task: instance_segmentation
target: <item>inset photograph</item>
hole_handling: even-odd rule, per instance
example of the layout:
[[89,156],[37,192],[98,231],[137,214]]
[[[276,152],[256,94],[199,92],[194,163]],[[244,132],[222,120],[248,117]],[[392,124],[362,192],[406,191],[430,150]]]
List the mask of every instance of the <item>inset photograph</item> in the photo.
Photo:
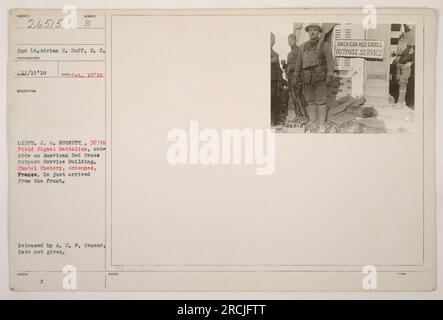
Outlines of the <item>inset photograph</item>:
[[289,24],[271,24],[270,44],[271,48],[271,125],[277,132],[286,133],[414,133],[414,102],[415,26],[410,24],[378,24],[375,29],[366,28],[361,24],[317,23],[295,23]]

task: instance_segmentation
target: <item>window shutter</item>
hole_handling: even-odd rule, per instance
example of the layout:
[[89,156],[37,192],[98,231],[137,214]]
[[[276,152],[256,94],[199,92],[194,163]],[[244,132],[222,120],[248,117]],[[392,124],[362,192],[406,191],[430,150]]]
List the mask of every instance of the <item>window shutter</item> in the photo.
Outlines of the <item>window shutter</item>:
[[[341,25],[337,25],[334,30],[334,44],[337,39],[341,39],[342,30],[342,26]],[[336,57],[334,57],[334,61],[335,67],[336,70],[340,70],[340,58]]]
[[[334,40],[341,39],[352,39],[353,35],[353,33],[352,24],[346,24],[342,25],[337,25],[334,32],[335,34]],[[335,69],[341,71],[348,71],[352,70],[351,62],[351,58],[347,57],[335,57]]]

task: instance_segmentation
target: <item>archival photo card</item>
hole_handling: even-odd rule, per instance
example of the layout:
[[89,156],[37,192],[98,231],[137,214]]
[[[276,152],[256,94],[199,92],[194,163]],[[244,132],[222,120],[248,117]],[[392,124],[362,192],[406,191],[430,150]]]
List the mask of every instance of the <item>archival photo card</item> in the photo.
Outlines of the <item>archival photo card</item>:
[[297,291],[429,291],[436,287],[435,180],[435,101],[436,13],[428,9],[242,9],[220,10],[83,10],[71,6],[63,9],[12,9],[9,14],[8,89],[9,234],[10,288],[16,291],[222,291],[245,292]]

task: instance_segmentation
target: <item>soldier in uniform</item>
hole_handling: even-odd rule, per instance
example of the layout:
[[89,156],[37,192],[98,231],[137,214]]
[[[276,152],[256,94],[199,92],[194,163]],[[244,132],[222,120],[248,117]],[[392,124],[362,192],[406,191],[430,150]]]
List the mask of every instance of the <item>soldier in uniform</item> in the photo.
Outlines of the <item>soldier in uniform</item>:
[[302,94],[301,90],[297,91],[297,81],[294,81],[294,74],[296,63],[297,57],[300,49],[296,43],[296,38],[295,34],[290,34],[288,37],[288,44],[291,49],[287,56],[287,62],[286,73],[288,81],[289,95],[289,100],[288,105],[294,107],[295,112],[297,117],[306,117],[306,103]]
[[281,124],[282,120],[282,112],[281,93],[283,85],[282,71],[280,67],[280,62],[278,53],[273,49],[275,42],[275,35],[271,32],[271,122],[273,126]]
[[406,99],[408,92],[408,87],[412,92],[413,88],[410,84],[410,79],[412,74],[415,57],[415,34],[413,28],[405,24],[405,33],[400,37],[398,45],[398,57],[399,57],[397,65],[397,79],[399,87],[399,94],[397,103],[395,108],[402,108],[406,106]]
[[304,96],[308,105],[307,110],[309,121],[308,131],[313,132],[325,132],[326,128],[326,121],[328,109],[326,102],[328,91],[328,87],[332,85],[334,74],[334,62],[331,47],[328,43],[320,39],[319,35],[323,30],[320,24],[309,24],[304,30],[308,32],[310,39],[301,46],[296,62],[295,67],[294,76],[297,82],[297,88],[303,87]]

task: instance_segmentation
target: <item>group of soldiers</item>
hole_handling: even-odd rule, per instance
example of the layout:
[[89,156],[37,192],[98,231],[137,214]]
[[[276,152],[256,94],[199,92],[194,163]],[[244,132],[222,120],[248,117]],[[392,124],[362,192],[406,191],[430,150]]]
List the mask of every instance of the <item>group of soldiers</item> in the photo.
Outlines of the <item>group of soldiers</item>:
[[[275,42],[275,35],[271,33],[271,121],[273,126],[283,125],[290,106],[295,109],[296,117],[307,119],[306,131],[311,132],[325,132],[328,107],[326,102],[329,88],[332,84],[334,79],[334,61],[330,44],[319,38],[323,30],[320,24],[311,23],[304,29],[309,35],[309,40],[304,43],[299,47],[296,43],[296,38],[294,34],[288,35],[288,43],[291,49],[287,57],[287,62],[282,64],[284,69],[280,68],[280,59],[278,53],[273,50]],[[283,77],[283,70],[286,74],[287,81]]]

